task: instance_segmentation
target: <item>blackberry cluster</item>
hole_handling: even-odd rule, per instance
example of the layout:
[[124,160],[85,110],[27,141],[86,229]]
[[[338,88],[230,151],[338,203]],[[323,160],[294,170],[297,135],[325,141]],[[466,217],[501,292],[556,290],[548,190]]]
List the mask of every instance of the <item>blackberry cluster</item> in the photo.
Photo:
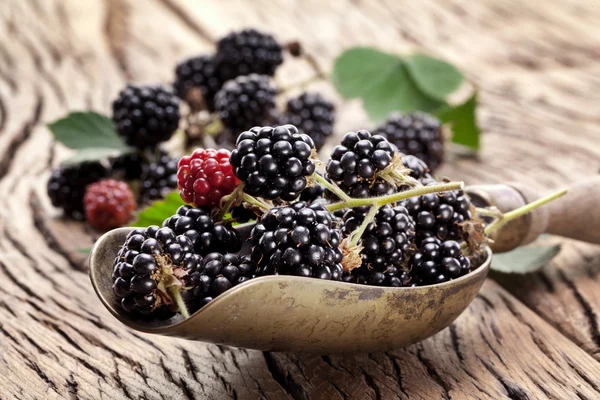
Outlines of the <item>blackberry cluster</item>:
[[218,69],[221,79],[225,81],[239,76],[248,75],[253,73],[273,76],[277,68],[283,61],[282,52],[282,48],[272,36],[268,34],[262,33],[254,29],[246,29],[238,32],[232,32],[217,42],[217,50],[216,59],[218,63]]
[[200,270],[202,271],[199,278],[199,284],[193,289],[193,297],[199,300],[199,306],[202,307],[227,290],[252,278],[256,269],[256,264],[250,260],[248,256],[240,256],[233,254],[210,253],[203,258]]
[[180,118],[179,105],[179,99],[169,90],[161,86],[153,85],[129,85],[121,91],[112,106],[114,119],[117,131],[124,139],[128,145],[143,149],[153,147],[160,143],[169,139],[178,127]]
[[184,287],[192,287],[198,285],[199,275],[198,271],[202,258],[193,252],[193,247],[191,239],[183,235],[177,235],[168,227],[151,226],[145,229],[135,229],[129,233],[113,264],[113,292],[124,310],[131,313],[164,315],[169,316],[176,308],[169,292],[158,284],[163,286],[178,280]]
[[135,180],[139,180],[148,168],[148,163],[140,153],[134,152],[132,153],[126,153],[110,159],[109,161],[111,166],[112,176],[117,179],[129,181]]
[[385,137],[398,148],[400,152],[415,156],[422,160],[430,167],[432,171],[435,171],[443,161],[444,153],[442,126],[439,120],[428,114],[420,112],[417,112],[406,115],[400,114],[394,114],[373,132]]
[[202,208],[194,208],[186,205],[179,208],[174,216],[170,217],[163,222],[163,227],[168,227],[174,231],[177,235],[183,235],[188,237],[191,241],[195,252],[203,256],[215,252],[224,254],[238,252],[241,248],[241,240],[239,234],[235,229],[225,225],[215,224],[210,215],[210,210]]
[[432,179],[428,165],[423,161],[415,156],[409,155],[403,155],[401,159],[403,164],[406,168],[410,169],[410,176],[413,178],[423,182]]
[[109,176],[109,169],[98,162],[84,162],[79,164],[68,164],[62,165],[53,170],[47,185],[47,192],[53,206],[60,208],[64,211],[64,215],[75,219],[84,220],[84,204],[83,200],[87,186]]
[[415,284],[420,285],[425,285],[441,283],[451,280],[466,274],[470,271],[471,267],[469,259],[463,254],[459,243],[451,240],[446,241],[442,241],[434,237],[429,237],[423,241],[418,251],[414,254],[409,263],[410,269],[410,273]]
[[[409,212],[415,221],[417,226],[417,244],[421,244],[423,240],[429,237],[433,237],[443,240],[462,240],[466,238],[462,228],[461,223],[471,219],[472,215],[470,210],[471,202],[462,190],[433,194],[429,194],[408,199],[402,202]],[[433,185],[439,182],[432,179],[423,179],[424,185]]]
[[201,108],[201,104],[196,104],[199,99],[195,99],[195,94],[190,91],[197,88],[202,96],[200,103],[203,101],[209,111],[214,111],[214,97],[221,87],[223,82],[218,74],[218,67],[213,56],[198,56],[186,60],[178,64],[175,71],[176,77],[175,81],[173,85],[177,95],[188,103],[195,110]]
[[307,178],[315,172],[315,164],[310,158],[315,144],[307,134],[299,134],[297,128],[291,125],[285,125],[277,127],[256,127],[241,134],[237,140],[236,149],[232,151],[230,161],[236,176],[242,181],[246,183],[245,192],[253,196],[259,196],[269,200],[280,198],[286,201],[291,201],[297,198],[307,185]]
[[301,132],[309,134],[315,143],[316,150],[320,150],[323,146],[328,138],[333,134],[333,128],[335,120],[335,108],[333,104],[322,97],[319,93],[313,92],[305,92],[299,96],[288,101],[286,110],[282,117],[283,122],[297,126]]
[[265,213],[252,230],[251,235],[252,250],[251,255],[252,260],[258,264],[257,275],[291,275],[331,280],[341,280],[343,270],[341,265],[342,253],[339,247],[341,239],[341,233],[336,227],[335,217],[320,204],[308,205],[302,202],[297,202],[292,205],[271,209]]
[[159,160],[148,165],[141,179],[140,198],[142,203],[147,203],[154,200],[159,200],[165,198],[168,194],[177,189],[177,167],[178,159],[171,157],[165,152],[161,152]]
[[253,126],[262,125],[269,122],[273,117],[276,105],[275,100],[276,90],[269,77],[262,75],[252,74],[247,76],[241,76],[233,80],[227,81],[216,95],[215,100],[215,108],[220,120],[225,127],[235,134]]
[[99,230],[104,231],[126,225],[131,219],[136,208],[136,203],[133,193],[127,183],[111,179],[106,179],[93,183],[88,186],[84,197],[85,215],[86,219],[91,226]]
[[324,198],[325,193],[325,189],[322,185],[315,184],[304,189],[301,193],[299,200],[310,204],[320,199]]
[[[362,264],[360,268],[352,270],[352,276],[345,280],[382,286],[404,286],[409,282],[409,277],[403,267],[411,254],[411,248],[415,235],[415,223],[405,207],[401,206],[393,207],[388,205],[381,208],[375,216],[373,222],[368,225],[361,238],[362,252]],[[343,231],[345,236],[349,235],[358,228],[363,221],[364,215],[353,210],[348,210],[343,218]]]

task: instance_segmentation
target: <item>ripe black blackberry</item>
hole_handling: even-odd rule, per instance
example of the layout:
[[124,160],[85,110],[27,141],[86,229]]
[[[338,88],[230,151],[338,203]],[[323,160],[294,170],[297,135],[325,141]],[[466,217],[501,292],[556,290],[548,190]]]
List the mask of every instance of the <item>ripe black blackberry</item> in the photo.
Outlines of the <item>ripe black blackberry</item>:
[[160,143],[169,139],[178,127],[180,118],[179,103],[179,98],[166,88],[158,85],[129,85],[121,91],[112,106],[113,112],[113,119],[116,125],[117,132],[122,136],[128,145],[143,149],[153,147]]
[[222,224],[216,224],[211,217],[209,209],[201,208],[194,208],[188,205],[179,207],[175,215],[167,219],[163,222],[163,226],[171,228],[177,235],[184,235],[190,238],[195,252],[203,256],[213,252],[224,253],[237,253],[241,248],[241,240],[238,232],[232,227]]
[[251,242],[252,246],[251,259],[258,264],[257,275],[291,275],[331,280],[341,280],[343,270],[341,265],[342,253],[339,247],[341,239],[341,233],[336,227],[335,217],[320,204],[307,205],[303,202],[297,202],[289,206],[274,208],[266,212],[251,231]]
[[273,76],[277,68],[283,61],[282,52],[282,48],[272,36],[258,31],[254,29],[247,29],[237,32],[232,32],[217,42],[217,52],[215,57],[218,64],[218,70],[220,77],[223,81],[254,73]]
[[[406,286],[408,275],[404,274],[404,267],[411,254],[415,233],[415,223],[404,206],[393,206],[386,205],[379,210],[375,216],[373,222],[368,225],[361,238],[360,243],[363,247],[361,251],[362,261],[360,268],[352,270],[354,279],[349,279],[358,283],[374,284],[381,286]],[[364,214],[350,208],[343,217],[343,230],[344,236],[348,236],[360,226],[364,219]]]
[[[466,234],[462,228],[461,223],[472,219],[472,215],[470,210],[471,206],[470,198],[461,190],[434,194],[429,194],[408,199],[402,202],[409,212],[415,221],[417,226],[417,244],[421,244],[423,240],[429,237],[435,237],[442,240],[466,240]],[[423,179],[424,185],[433,185],[439,183],[433,179]]]
[[291,125],[285,125],[277,127],[256,127],[242,133],[237,140],[236,149],[232,151],[230,161],[236,176],[245,183],[245,192],[253,196],[260,196],[267,199],[275,199],[280,198],[286,201],[291,201],[297,198],[307,185],[307,178],[315,172],[315,164],[310,158],[315,144],[307,134],[299,134],[297,128]]
[[159,160],[148,165],[142,177],[141,183],[140,194],[141,202],[146,203],[164,198],[170,193],[177,190],[178,184],[177,176],[178,166],[178,158],[170,157],[167,152],[161,151]]
[[64,164],[53,170],[47,185],[47,193],[54,207],[61,208],[66,216],[79,220],[84,220],[84,206],[83,199],[88,185],[98,181],[109,176],[109,169],[99,162],[84,162],[76,164]]
[[325,189],[322,185],[315,184],[304,189],[301,193],[299,200],[310,204],[320,199],[323,199],[325,194]]
[[135,152],[130,153],[126,153],[110,159],[111,171],[112,171],[111,175],[117,179],[129,181],[134,180],[139,180],[148,168],[148,163],[141,153]]
[[[129,233],[113,264],[113,291],[122,308],[128,312],[145,315],[150,314],[168,317],[182,305],[177,298],[179,291],[194,288],[199,284],[199,269],[202,257],[194,253],[192,242],[189,237],[182,235],[177,235],[168,227],[151,226],[145,229],[135,229]],[[179,309],[184,315],[188,312],[186,307],[186,311]]]
[[393,114],[381,125],[375,129],[374,133],[384,136],[392,143],[397,146],[398,150],[403,153],[415,156],[424,161],[434,172],[444,160],[444,151],[442,127],[441,123],[434,116],[420,112],[413,113],[404,115],[399,113]]
[[409,155],[402,155],[402,161],[403,165],[410,170],[410,175],[411,177],[420,181],[427,181],[432,179],[428,165],[423,161],[415,156]]
[[342,279],[345,282],[354,283],[377,286],[398,287],[402,287],[415,286],[415,285],[409,272],[404,269],[390,266],[381,271],[371,271],[367,268],[362,267],[355,269],[350,273],[345,273]]
[[[214,111],[214,97],[221,87],[223,82],[218,75],[218,68],[213,56],[204,55],[187,59],[177,65],[175,72],[176,78],[173,85],[176,93],[179,97],[187,102],[194,110],[198,110],[202,108],[202,101],[209,111]],[[198,99],[193,91],[197,89],[202,96],[202,99]]]
[[249,256],[240,256],[233,254],[209,253],[202,261],[201,265],[200,284],[193,290],[194,298],[198,299],[200,308],[205,305],[224,292],[252,278],[256,270],[256,264],[250,260]]
[[227,81],[215,96],[215,108],[219,118],[223,125],[235,135],[253,126],[264,125],[274,119],[275,107],[275,98],[276,90],[269,77],[262,75],[252,74],[247,76],[241,76],[233,80]]
[[231,217],[238,223],[242,223],[257,219],[257,214],[252,210],[247,208],[242,205],[231,208]]
[[333,104],[322,97],[321,94],[314,92],[304,92],[299,96],[288,101],[286,110],[282,117],[282,122],[291,124],[297,126],[300,131],[310,135],[314,142],[317,150],[321,149],[325,142],[333,133],[333,128],[335,120],[335,108]]
[[464,255],[458,242],[450,240],[446,241],[442,241],[435,237],[431,237],[424,240],[417,251],[409,261],[410,273],[416,285],[426,285],[440,283],[457,278],[468,273],[471,269],[471,264],[469,259]]

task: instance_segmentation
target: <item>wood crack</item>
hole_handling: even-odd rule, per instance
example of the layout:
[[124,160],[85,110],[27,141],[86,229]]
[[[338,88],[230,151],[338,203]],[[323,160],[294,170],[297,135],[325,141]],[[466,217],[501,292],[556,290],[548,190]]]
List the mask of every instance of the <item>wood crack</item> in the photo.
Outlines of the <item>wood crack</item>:
[[296,400],[306,400],[310,398],[303,387],[293,380],[293,377],[288,373],[284,373],[282,368],[278,364],[274,355],[268,352],[263,352],[264,357],[269,371],[274,380],[276,381],[283,390]]

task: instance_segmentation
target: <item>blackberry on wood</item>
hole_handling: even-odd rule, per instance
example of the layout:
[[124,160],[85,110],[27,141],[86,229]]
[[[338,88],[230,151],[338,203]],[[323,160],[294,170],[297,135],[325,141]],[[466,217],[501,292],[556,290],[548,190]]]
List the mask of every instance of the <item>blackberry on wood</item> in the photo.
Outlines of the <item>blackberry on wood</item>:
[[258,266],[257,275],[271,275],[275,274],[292,275],[330,280],[340,280],[342,276],[342,253],[339,248],[341,237],[341,233],[336,227],[335,217],[320,204],[307,205],[301,201],[289,206],[274,208],[266,212],[254,227],[251,233],[252,252],[251,256]]
[[205,305],[224,292],[252,278],[256,269],[256,264],[250,260],[249,256],[240,256],[233,254],[209,253],[203,260],[201,264],[201,272],[198,286],[194,290],[194,298],[198,299],[201,307]]
[[434,116],[420,112],[413,113],[404,115],[399,113],[391,115],[389,119],[375,129],[374,133],[384,136],[392,143],[397,146],[399,151],[406,154],[413,155],[424,161],[430,167],[432,171],[435,171],[443,161],[444,155],[444,151],[442,127],[441,123]]
[[297,198],[307,185],[307,178],[315,172],[315,163],[310,159],[315,144],[307,134],[299,134],[297,128],[291,125],[285,125],[277,127],[256,127],[243,133],[238,137],[236,147],[232,152],[230,160],[236,176],[245,183],[245,192],[253,196],[258,196],[268,199],[275,199],[280,198],[286,201],[291,201]]
[[299,96],[288,101],[286,110],[282,117],[284,123],[288,123],[297,126],[300,131],[311,136],[315,144],[316,149],[320,150],[323,146],[325,142],[333,133],[333,128],[335,120],[335,108],[333,104],[322,97],[319,93],[313,92],[305,92]]
[[193,288],[199,284],[199,268],[202,258],[193,252],[193,247],[191,239],[184,235],[178,235],[167,227],[151,226],[145,229],[135,229],[129,233],[114,262],[113,275],[113,291],[122,308],[128,312],[146,315],[168,316],[178,308],[172,290],[181,290],[181,288]]
[[203,208],[193,208],[187,205],[179,207],[176,214],[170,217],[163,222],[163,226],[171,228],[178,235],[183,235],[188,237],[192,241],[193,247],[195,252],[203,256],[213,252],[224,253],[235,253],[241,249],[241,240],[237,231],[233,228],[229,226],[221,224],[215,224],[210,215],[210,210]]
[[165,152],[161,152],[160,159],[156,162],[150,163],[142,177],[140,192],[141,201],[145,203],[165,198],[168,194],[177,189],[177,167],[178,159],[170,156]]
[[253,74],[246,76],[241,76],[233,80],[227,81],[216,95],[215,100],[215,107],[219,118],[223,125],[235,134],[237,134],[251,127],[268,123],[273,117],[275,110],[275,97],[276,91],[269,77],[262,75]]
[[282,48],[272,36],[258,31],[254,29],[246,29],[238,32],[232,32],[217,42],[217,48],[216,59],[218,63],[218,69],[221,79],[226,80],[232,79],[244,75],[248,75],[254,73],[273,76],[277,68],[283,61],[282,52]]
[[136,208],[136,204],[133,193],[127,183],[111,179],[105,179],[98,182],[93,183],[88,186],[84,197],[85,213],[87,222],[94,228],[104,231],[126,225],[131,219]]
[[410,272],[414,282],[418,285],[427,285],[445,282],[467,274],[471,268],[470,260],[464,255],[458,242],[452,240],[444,241],[434,237],[429,237],[422,242],[418,250],[411,259],[409,264]]
[[62,165],[53,170],[47,185],[47,192],[52,203],[56,207],[61,208],[64,212],[65,216],[80,220],[84,220],[84,204],[83,200],[87,186],[109,176],[109,170],[99,162],[84,162],[77,164],[68,164]]
[[[198,56],[186,60],[178,64],[175,71],[176,77],[175,81],[173,85],[177,95],[184,100],[194,109],[201,109],[202,101],[209,111],[214,111],[214,97],[221,87],[223,82],[218,75],[218,68],[213,56]],[[199,94],[203,97],[201,99],[196,96]],[[194,93],[195,89],[199,93]]]
[[112,106],[114,119],[117,131],[124,139],[127,144],[139,148],[151,148],[164,141],[169,139],[178,127],[180,118],[179,99],[167,88],[157,85],[129,85],[121,91]]

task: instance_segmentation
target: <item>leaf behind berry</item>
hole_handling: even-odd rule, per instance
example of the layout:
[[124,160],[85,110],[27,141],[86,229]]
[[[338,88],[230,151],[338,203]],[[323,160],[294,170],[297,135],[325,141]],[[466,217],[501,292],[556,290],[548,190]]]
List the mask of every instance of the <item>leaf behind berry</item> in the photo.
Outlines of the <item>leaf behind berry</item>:
[[452,126],[452,142],[458,144],[466,146],[477,150],[480,145],[479,137],[481,132],[476,119],[477,94],[475,94],[462,104],[455,106],[448,105],[440,109],[436,113],[437,117],[443,122],[448,123]]
[[450,64],[440,59],[435,58],[425,54],[415,53],[404,57],[404,62],[409,73],[419,88],[425,93],[433,98],[444,102],[448,96],[457,90],[463,81],[464,77],[460,71]]
[[176,214],[177,209],[181,206],[185,204],[181,198],[178,191],[174,191],[168,195],[164,200],[155,201],[149,206],[143,209],[137,213],[135,221],[130,225],[136,227],[146,227],[152,225],[156,225],[161,226],[164,220]]
[[491,267],[492,270],[505,273],[509,273],[524,274],[534,272],[540,269],[550,262],[561,250],[560,244],[554,245],[537,245],[518,248],[509,252],[498,254],[494,254]]
[[82,149],[96,148],[115,149],[122,151],[130,150],[116,131],[114,123],[111,119],[101,114],[91,111],[86,112],[72,112],[65,117],[53,122],[48,125],[56,140],[68,147],[75,150]]

